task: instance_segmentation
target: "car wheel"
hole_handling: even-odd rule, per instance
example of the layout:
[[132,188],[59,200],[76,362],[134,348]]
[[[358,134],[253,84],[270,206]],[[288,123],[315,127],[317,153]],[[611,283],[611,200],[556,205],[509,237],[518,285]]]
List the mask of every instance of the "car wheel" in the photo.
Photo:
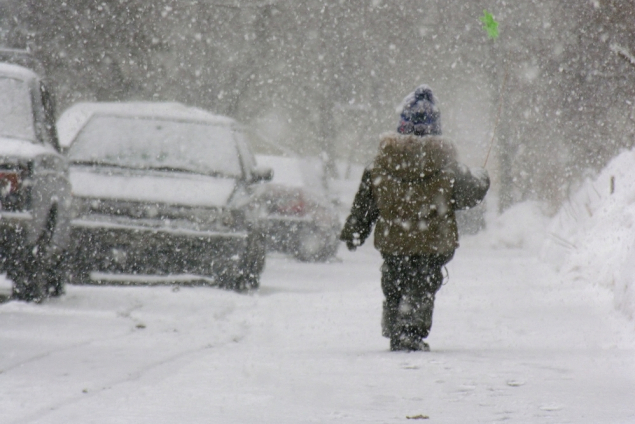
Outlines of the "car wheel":
[[13,283],[12,298],[17,300],[26,301],[41,302],[47,297],[47,279],[48,269],[42,263],[38,261],[37,255],[26,254],[27,258],[23,259],[21,269],[13,275]]
[[225,278],[221,279],[221,282],[218,286],[225,289],[233,290],[240,293],[247,292],[258,289],[260,284],[260,275],[245,271],[242,275],[235,276],[232,278]]
[[340,243],[338,239],[334,239],[329,245],[325,247],[324,254],[321,259],[324,261],[331,259],[336,256]]
[[266,253],[266,236],[260,232],[253,232],[249,237],[247,243],[247,248],[240,268],[241,274],[235,278],[231,284],[231,288],[239,292],[247,292],[258,289],[260,285],[260,275],[264,269]]
[[22,257],[21,266],[14,276],[14,281],[12,297],[17,300],[41,302],[48,296],[49,282],[49,277],[57,256],[52,245],[53,233],[56,221],[56,212],[52,211],[42,233],[34,246],[25,247],[22,252]]
[[323,262],[335,255],[337,249],[337,245],[331,242],[333,235],[322,229],[314,227],[303,227],[298,230],[295,246],[293,250],[293,255],[298,259],[305,262]]
[[71,271],[68,253],[65,251],[58,255],[57,258],[52,264],[53,266],[49,269],[47,283],[47,292],[50,297],[58,297],[65,294],[65,285],[71,278]]
[[67,278],[68,283],[75,285],[79,285],[88,284],[90,281],[90,270],[88,266],[88,259],[83,255],[76,251],[73,254],[69,253],[66,256]]
[[14,281],[12,297],[17,300],[28,301],[39,303],[46,299],[50,294],[59,295],[63,294],[64,281],[66,274],[62,268],[58,268],[57,265],[63,265],[56,260],[61,255],[50,254],[46,251],[52,247],[38,243],[36,247],[30,248],[25,250],[21,268],[14,276]]
[[260,274],[248,273],[239,278],[239,282],[237,287],[237,291],[242,292],[246,292],[258,289],[260,284]]

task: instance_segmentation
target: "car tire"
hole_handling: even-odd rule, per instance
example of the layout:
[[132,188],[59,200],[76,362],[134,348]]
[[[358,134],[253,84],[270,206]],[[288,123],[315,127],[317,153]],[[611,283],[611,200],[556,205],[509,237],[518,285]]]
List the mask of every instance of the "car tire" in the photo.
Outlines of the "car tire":
[[67,283],[74,285],[82,285],[90,283],[90,270],[87,264],[88,263],[88,259],[75,250],[73,254],[69,253],[66,256],[66,263],[68,275]]
[[315,227],[306,226],[299,229],[297,232],[295,244],[293,251],[293,255],[299,260],[305,262],[323,262],[333,257],[336,253],[338,244],[330,242],[334,235],[325,230]]
[[242,292],[247,292],[259,289],[260,283],[260,275],[253,273],[248,273],[240,277],[239,282],[237,287],[237,291]]
[[21,269],[13,277],[14,284],[13,286],[12,297],[17,300],[40,303],[50,296],[56,297],[64,294],[66,281],[68,278],[68,270],[65,259],[65,253],[48,253],[46,249],[52,249],[52,246],[43,246],[38,244],[37,247],[30,248],[25,251]]
[[68,253],[65,251],[58,255],[56,260],[52,262],[53,266],[49,268],[47,279],[47,294],[51,297],[58,297],[65,294],[65,286],[71,277],[71,271]]
[[230,288],[240,292],[247,292],[257,290],[260,285],[260,277],[265,265],[266,249],[266,237],[264,233],[259,231],[254,231],[249,236],[247,242],[247,248],[242,262],[240,268],[240,275],[234,278]]
[[243,273],[230,279],[221,280],[219,287],[226,289],[233,290],[237,292],[242,293],[252,291],[258,289],[260,284],[260,274],[249,272],[245,270]]
[[22,249],[22,258],[21,265],[14,276],[14,283],[12,293],[12,298],[23,301],[41,303],[49,294],[49,280],[51,275],[51,271],[55,268],[56,260],[60,255],[55,253],[55,248],[52,244],[53,234],[56,224],[57,213],[55,209],[52,209],[43,231],[34,246],[28,246]]
[[13,280],[12,298],[16,300],[40,303],[47,297],[47,281],[48,267],[43,266],[42,262],[39,261],[38,255],[30,254],[36,248],[28,249],[29,253],[25,254],[22,263],[21,269],[17,271],[11,276]]

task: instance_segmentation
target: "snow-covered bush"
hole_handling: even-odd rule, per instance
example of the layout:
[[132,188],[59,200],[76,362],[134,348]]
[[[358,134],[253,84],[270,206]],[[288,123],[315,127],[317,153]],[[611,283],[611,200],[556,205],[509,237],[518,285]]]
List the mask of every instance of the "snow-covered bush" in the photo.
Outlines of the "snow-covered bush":
[[587,180],[569,201],[565,203],[554,218],[548,229],[547,240],[541,252],[541,257],[551,263],[563,273],[584,281],[602,284],[615,292],[615,306],[630,317],[635,319],[635,152],[627,151],[614,158],[596,178]]

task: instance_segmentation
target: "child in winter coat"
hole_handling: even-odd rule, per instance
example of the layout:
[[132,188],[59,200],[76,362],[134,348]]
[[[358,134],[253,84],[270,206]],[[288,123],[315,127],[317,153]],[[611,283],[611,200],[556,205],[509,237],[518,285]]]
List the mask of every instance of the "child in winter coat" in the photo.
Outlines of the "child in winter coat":
[[382,334],[390,339],[390,350],[430,350],[424,339],[428,336],[431,326],[435,295],[443,283],[442,269],[452,258],[458,245],[458,236],[455,211],[474,207],[483,200],[490,183],[486,170],[479,168],[471,170],[457,161],[457,153],[453,142],[441,136],[440,115],[431,89],[423,84],[406,98],[397,132],[382,135],[377,156],[372,164],[364,170],[360,186],[340,237],[351,251],[364,242],[375,224],[374,244],[383,256],[381,285],[385,298],[383,305]]

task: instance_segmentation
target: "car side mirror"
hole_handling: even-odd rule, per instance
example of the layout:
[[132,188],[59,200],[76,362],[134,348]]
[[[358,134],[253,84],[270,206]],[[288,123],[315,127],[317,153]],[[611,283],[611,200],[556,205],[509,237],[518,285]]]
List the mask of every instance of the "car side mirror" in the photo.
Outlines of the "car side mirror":
[[251,183],[255,183],[271,181],[273,177],[274,173],[272,168],[266,167],[257,167],[252,171],[251,178]]

